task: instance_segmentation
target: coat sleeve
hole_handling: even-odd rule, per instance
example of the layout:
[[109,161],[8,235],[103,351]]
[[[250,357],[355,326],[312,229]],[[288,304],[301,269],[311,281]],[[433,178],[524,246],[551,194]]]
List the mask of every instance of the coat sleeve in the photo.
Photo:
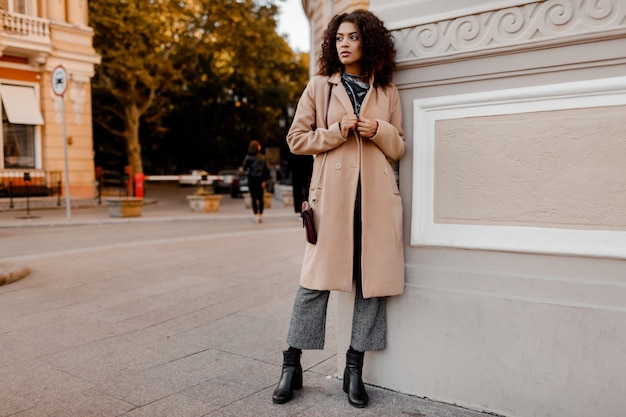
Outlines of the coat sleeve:
[[390,112],[390,117],[388,121],[376,119],[378,123],[378,130],[376,135],[371,139],[383,152],[390,160],[396,161],[401,159],[406,149],[406,144],[404,140],[404,133],[402,127],[402,110],[397,87],[393,86],[388,89]]
[[243,166],[243,170],[246,172],[246,176],[248,174],[250,163],[250,159],[248,155],[245,156],[242,166]]
[[299,155],[315,155],[335,148],[342,145],[347,139],[341,136],[338,122],[331,123],[330,126],[325,126],[325,117],[327,110],[328,97],[331,92],[327,77],[317,76],[310,80],[298,103],[293,122],[287,135],[287,143],[292,153]]

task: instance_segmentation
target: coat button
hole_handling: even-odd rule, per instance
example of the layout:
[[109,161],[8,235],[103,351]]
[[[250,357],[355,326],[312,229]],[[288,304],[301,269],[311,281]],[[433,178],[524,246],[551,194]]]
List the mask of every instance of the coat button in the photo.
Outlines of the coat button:
[[388,174],[389,173],[389,169],[387,168],[385,168],[384,171],[385,174]]
[[343,168],[342,167],[341,163],[337,162],[335,165],[335,168],[339,170],[339,169]]

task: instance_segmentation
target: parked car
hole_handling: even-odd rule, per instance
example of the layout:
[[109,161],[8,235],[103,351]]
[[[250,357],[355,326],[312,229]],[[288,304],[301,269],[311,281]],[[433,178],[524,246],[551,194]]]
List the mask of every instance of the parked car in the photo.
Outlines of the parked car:
[[248,180],[247,175],[243,174],[238,177],[235,187],[234,185],[234,187],[235,193],[231,192],[231,196],[236,193],[237,197],[242,197],[244,193],[249,193]]
[[247,176],[236,169],[220,170],[214,183],[214,188],[216,193],[229,193],[232,198],[237,198],[242,196],[242,194],[248,192]]

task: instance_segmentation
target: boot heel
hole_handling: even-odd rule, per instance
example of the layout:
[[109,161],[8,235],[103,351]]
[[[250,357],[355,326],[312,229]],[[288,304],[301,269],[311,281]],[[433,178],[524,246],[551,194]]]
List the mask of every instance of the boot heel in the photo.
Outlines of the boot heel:
[[281,376],[273,395],[272,399],[275,404],[283,404],[289,401],[293,398],[293,390],[302,388],[303,382],[302,368],[300,362],[301,351],[293,351],[289,350],[283,352],[284,359]]
[[303,372],[301,368],[298,368],[292,382],[292,387],[294,390],[298,390],[302,388],[303,386]]

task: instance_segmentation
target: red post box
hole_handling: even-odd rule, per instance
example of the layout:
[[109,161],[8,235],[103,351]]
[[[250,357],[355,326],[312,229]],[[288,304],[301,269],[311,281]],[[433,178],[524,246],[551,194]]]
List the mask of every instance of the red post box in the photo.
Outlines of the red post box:
[[142,173],[138,173],[136,174],[135,175],[135,197],[138,197],[143,198],[144,196],[144,185],[145,175]]

